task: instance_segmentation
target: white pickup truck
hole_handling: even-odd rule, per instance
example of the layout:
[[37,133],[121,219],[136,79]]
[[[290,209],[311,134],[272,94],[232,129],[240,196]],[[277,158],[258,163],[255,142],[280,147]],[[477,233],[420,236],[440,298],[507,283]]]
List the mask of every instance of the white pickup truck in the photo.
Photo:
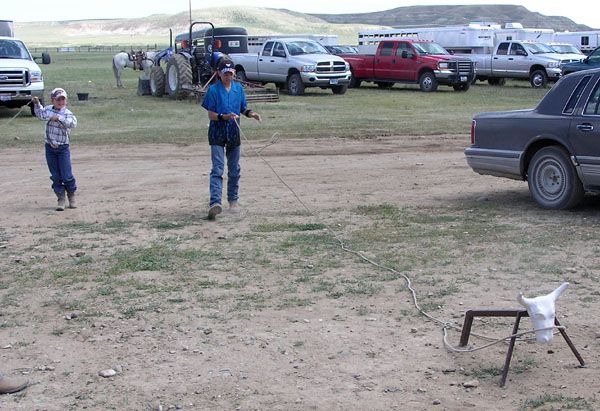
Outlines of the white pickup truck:
[[492,54],[467,54],[463,55],[476,63],[476,79],[486,81],[493,85],[503,85],[506,78],[511,78],[529,80],[532,87],[537,88],[545,87],[548,81],[558,81],[561,75],[560,65],[564,63],[560,55],[550,50],[544,44],[524,41],[505,41],[499,43]]
[[320,44],[310,39],[296,38],[282,38],[267,41],[259,53],[233,53],[229,55],[235,65],[237,79],[243,81],[257,81],[263,83],[275,83],[278,87],[287,89],[289,95],[303,95],[306,87],[313,87],[330,88],[334,94],[344,94],[350,82],[351,72],[348,63],[340,57],[331,54]]
[[[13,37],[0,37],[0,106],[11,108],[16,108],[21,107],[30,103],[32,97],[37,97],[42,101],[44,93],[44,85],[42,72],[27,48],[21,40]],[[42,53],[42,64],[50,64],[50,56],[46,53]],[[33,106],[30,104],[32,116],[34,115]]]

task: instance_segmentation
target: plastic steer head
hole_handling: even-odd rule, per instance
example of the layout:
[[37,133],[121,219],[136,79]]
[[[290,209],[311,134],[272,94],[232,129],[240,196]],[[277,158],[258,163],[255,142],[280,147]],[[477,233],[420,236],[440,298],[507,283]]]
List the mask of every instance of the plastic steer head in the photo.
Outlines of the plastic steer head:
[[[570,283],[565,282],[549,294],[533,298],[525,298],[521,292],[517,298],[518,302],[526,308],[529,315],[532,320],[536,334],[536,339],[538,342],[547,343],[551,341],[553,337],[553,327],[555,323],[555,302],[566,289]],[[549,329],[544,330],[545,327]]]

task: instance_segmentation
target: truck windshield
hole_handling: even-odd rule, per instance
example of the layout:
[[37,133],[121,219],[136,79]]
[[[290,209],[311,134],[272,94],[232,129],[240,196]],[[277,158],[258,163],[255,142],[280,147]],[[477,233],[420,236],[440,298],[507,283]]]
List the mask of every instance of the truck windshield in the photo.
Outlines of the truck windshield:
[[551,44],[549,45],[556,53],[563,54],[582,54],[579,49],[573,45],[569,44]]
[[311,41],[292,41],[286,43],[289,53],[293,56],[305,54],[330,54],[321,44]]
[[27,49],[23,43],[17,40],[5,39],[0,39],[0,58],[7,59],[23,59],[32,60],[30,55]]
[[422,55],[430,54],[433,55],[446,55],[451,54],[437,43],[413,43],[413,45],[418,52]]
[[555,53],[556,53],[550,46],[540,43],[529,43],[524,45],[526,46],[526,47],[529,52],[533,54]]

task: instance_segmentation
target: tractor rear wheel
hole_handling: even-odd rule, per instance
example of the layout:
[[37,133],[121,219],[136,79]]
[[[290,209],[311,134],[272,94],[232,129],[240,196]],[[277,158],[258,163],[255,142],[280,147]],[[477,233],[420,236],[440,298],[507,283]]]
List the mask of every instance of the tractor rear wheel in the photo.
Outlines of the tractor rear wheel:
[[161,97],[164,95],[165,91],[166,76],[162,67],[158,66],[153,66],[150,73],[150,88],[152,96],[157,97]]
[[178,99],[186,98],[189,94],[189,90],[185,90],[184,85],[192,86],[192,73],[190,63],[184,55],[178,54],[174,54],[168,61],[166,75],[166,90],[171,98]]

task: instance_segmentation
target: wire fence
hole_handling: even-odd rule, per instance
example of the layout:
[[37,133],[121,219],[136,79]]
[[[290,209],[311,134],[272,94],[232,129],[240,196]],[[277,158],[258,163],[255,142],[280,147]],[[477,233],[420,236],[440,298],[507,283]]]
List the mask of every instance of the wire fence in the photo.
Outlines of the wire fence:
[[145,45],[119,45],[97,46],[88,45],[78,46],[43,47],[29,47],[30,52],[35,53],[47,52],[56,53],[76,53],[80,52],[101,53],[114,53],[122,51],[132,51],[130,50],[139,51],[137,50],[148,51],[161,50],[166,48],[169,46],[155,43],[154,45],[147,44]]

